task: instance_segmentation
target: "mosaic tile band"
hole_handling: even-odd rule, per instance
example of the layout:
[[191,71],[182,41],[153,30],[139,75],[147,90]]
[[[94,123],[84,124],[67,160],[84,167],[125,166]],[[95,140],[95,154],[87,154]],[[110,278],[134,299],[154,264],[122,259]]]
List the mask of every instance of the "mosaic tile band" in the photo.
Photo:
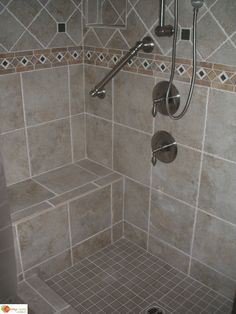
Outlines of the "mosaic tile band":
[[10,73],[31,71],[45,68],[57,67],[72,64],[78,64],[83,63],[83,51],[82,46],[72,46],[74,47],[69,47],[45,49],[33,50],[20,52],[4,53],[0,53],[0,75],[2,75]]
[[[197,71],[197,77],[196,84],[233,92],[236,92],[236,67],[206,62],[198,62]],[[124,67],[125,71],[133,72],[157,77],[169,78],[171,66],[171,58],[162,55],[156,54],[138,53],[137,57],[133,58],[131,62]],[[84,63],[111,68],[114,66],[123,55],[127,53],[127,50],[120,50],[104,48],[97,48],[84,46]],[[176,79],[182,81],[189,82],[192,74],[192,69],[191,60],[187,59],[177,58],[176,63]]]
[[[100,66],[108,68],[112,68],[128,50],[123,50],[91,47],[73,46],[75,47],[45,49],[11,53],[0,53],[0,75],[11,73],[20,72],[32,71],[45,68],[57,67],[72,64],[80,64],[82,63]],[[196,84],[205,86],[233,92],[236,92],[236,67],[206,62],[198,62]],[[152,76],[156,76],[165,78],[169,78],[172,58],[157,54],[152,54],[140,53],[124,67],[125,71],[133,72]],[[178,58],[176,64],[176,80],[189,82],[191,77],[192,69],[191,60],[187,59]]]

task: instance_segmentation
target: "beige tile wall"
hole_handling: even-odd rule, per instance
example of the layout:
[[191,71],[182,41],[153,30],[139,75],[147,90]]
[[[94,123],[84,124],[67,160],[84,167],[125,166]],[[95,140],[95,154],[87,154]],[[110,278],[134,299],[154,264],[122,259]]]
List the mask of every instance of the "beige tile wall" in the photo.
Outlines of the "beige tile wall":
[[[236,139],[235,134],[236,117],[235,112],[236,93],[196,86],[191,106],[186,116],[181,121],[173,121],[166,117],[158,115],[154,121],[151,116],[152,96],[153,85],[163,79],[158,76],[154,79],[144,75],[122,72],[113,80],[112,91],[108,87],[109,97],[104,101],[96,100],[92,103],[99,108],[91,109],[90,100],[86,98],[87,123],[92,119],[94,124],[105,120],[111,124],[112,146],[105,151],[108,159],[112,155],[113,168],[126,176],[125,185],[125,236],[171,264],[231,298],[236,290],[236,268],[234,260],[236,237],[236,196],[235,179],[236,175],[235,148]],[[198,60],[207,61],[236,66],[236,26],[235,22],[236,6],[235,1],[226,1],[206,1],[199,14],[198,33]],[[94,27],[84,28],[84,44],[90,46],[126,49],[146,35],[152,35],[155,41],[155,52],[168,56],[171,54],[172,40],[168,38],[157,38],[153,32],[158,22],[158,0],[128,0],[127,28],[116,30],[103,29]],[[178,142],[178,155],[175,161],[168,165],[158,162],[155,168],[151,167],[150,140],[154,132],[162,129],[171,133]],[[180,28],[190,28],[192,24],[192,9],[189,0],[180,1],[179,20]],[[98,79],[103,69],[86,66],[85,81],[88,90]],[[177,56],[191,59],[191,41],[177,41]],[[100,162],[96,155],[96,148],[102,144],[94,145],[91,136],[87,136],[87,145],[90,149],[90,157]],[[182,82],[175,82],[180,91],[182,102],[186,100],[189,85]],[[167,23],[173,23],[173,0],[167,2]],[[108,100],[111,106],[101,113],[100,109]],[[112,119],[108,118],[112,109]],[[103,138],[109,138],[108,134]]]
[[[172,265],[228,296],[232,297],[236,288],[235,264],[234,259],[236,238],[235,201],[236,197],[235,190],[236,165],[233,150],[235,139],[233,126],[236,122],[235,111],[232,107],[236,99],[235,93],[227,92],[200,86],[196,87],[191,107],[186,115],[182,120],[175,122],[158,114],[155,120],[151,118],[152,92],[155,82],[159,82],[160,78],[153,79],[145,75],[122,72],[113,80],[112,85],[110,106],[106,112],[89,112],[90,103],[86,101],[87,145],[89,157],[101,163],[107,159],[111,160],[114,170],[125,175],[125,204],[124,215],[125,221],[124,236],[165,260]],[[158,162],[155,167],[151,167],[151,137],[154,132],[162,129],[168,131],[175,137],[178,143],[178,154],[176,159],[171,165]],[[90,87],[92,81],[96,82],[100,72],[104,73],[103,69],[89,65],[85,65],[85,83]],[[176,82],[184,102],[188,88],[188,83]],[[113,119],[103,118],[111,110]],[[94,99],[94,105],[100,106],[101,100]],[[95,134],[103,129],[103,134],[100,138]],[[94,125],[103,125],[93,132]],[[100,147],[104,147],[102,151],[102,160],[100,156]],[[90,74],[97,72],[93,80]],[[110,125],[105,132],[104,125]]]
[[0,283],[1,287],[0,292],[0,303],[9,302],[9,297],[13,297],[16,293],[16,266],[14,252],[14,246],[13,239],[12,228],[9,209],[9,205],[7,202],[7,193],[5,181],[3,164],[1,154],[0,155],[0,210],[1,214],[0,225],[0,261],[1,259],[0,267]]
[[[86,64],[84,73],[82,65],[18,74],[5,75],[0,78],[0,140],[7,177],[7,183],[11,184],[82,158],[86,156],[125,175],[125,222],[124,232],[126,237],[180,269],[231,298],[236,288],[236,281],[234,257],[236,240],[235,195],[235,131],[236,119],[234,107],[235,93],[197,86],[190,110],[182,120],[174,123],[163,116],[158,116],[155,121],[151,118],[152,88],[161,78],[151,78],[142,74],[120,73],[107,88],[107,96],[103,101],[89,98],[87,92],[108,70]],[[33,5],[25,20],[16,2],[4,1],[7,6],[0,11],[0,25],[5,29],[0,38],[2,51],[7,51],[73,45],[81,41],[81,32],[74,26],[81,22],[80,1],[51,1],[47,3]],[[217,1],[206,1],[199,18],[199,35],[198,56],[200,60],[220,63],[235,66],[236,47],[235,18],[236,2],[232,0],[226,2]],[[122,30],[91,28],[84,28],[84,45],[126,49],[145,35],[152,34],[155,39],[155,52],[170,56],[171,40],[166,38],[156,39],[153,32],[157,23],[158,5],[156,0],[128,1],[127,28]],[[153,169],[150,162],[151,154],[150,140],[154,132],[161,129],[171,132],[178,142],[179,153],[176,161],[169,165],[158,163]],[[100,237],[76,246],[73,253],[75,260],[93,252],[94,247],[107,244],[107,234],[111,231],[105,231]],[[183,8],[180,12],[180,26],[189,28],[191,24],[191,9],[189,0],[180,2]],[[67,243],[56,252],[59,261],[54,268],[58,270],[71,263]],[[43,258],[39,255],[39,272],[45,273],[46,269],[53,271],[55,256]],[[191,42],[178,41],[178,56],[190,58]],[[67,35],[56,34],[56,22],[67,21]],[[168,1],[167,22],[173,22],[173,1]],[[189,85],[182,82],[176,82],[184,99]],[[117,223],[112,239],[119,238],[123,230],[121,225]],[[32,274],[32,269],[26,269],[27,276]],[[57,10],[63,4],[62,16]],[[26,232],[28,228],[22,228],[22,233]],[[85,111],[84,106],[84,90],[85,94]],[[143,198],[137,203],[139,197]]]
[[[38,49],[69,46],[76,46],[82,43],[82,9],[81,0],[58,0],[29,0],[31,1],[15,0],[11,1],[3,0],[0,7],[0,26],[2,30],[0,37],[0,51],[4,52],[13,51],[24,51],[34,49]],[[58,23],[66,23],[66,33],[58,33]]]
[[[159,1],[153,0],[127,0],[127,21],[125,29],[113,29],[93,27],[84,27],[84,45],[120,49],[126,49],[131,47],[139,40],[148,35],[153,37],[155,41],[155,52],[167,56],[171,56],[172,40],[166,37],[158,38],[156,37],[154,32],[155,28],[158,24],[159,12]],[[199,60],[231,65],[235,67],[236,47],[236,25],[235,20],[236,4],[234,0],[223,1],[219,0],[210,0],[205,2],[199,13],[198,34],[198,46],[197,51]],[[187,0],[181,0],[179,3],[179,29],[192,27],[192,10],[191,1]],[[192,54],[192,37],[190,41],[181,41],[179,36],[177,44],[177,56],[184,58],[191,58]],[[167,6],[166,17],[166,23],[173,25],[173,0],[166,1]]]
[[5,168],[7,184],[12,184],[26,179],[34,175],[39,174],[84,158],[85,156],[85,127],[84,104],[83,79],[83,65],[73,65],[57,68],[41,70],[18,74],[13,74],[5,75],[0,77],[0,117],[1,123],[0,136],[1,150]]
[[[21,280],[36,274],[45,279],[73,265],[89,255],[90,255],[119,239],[123,236],[123,209],[124,181],[120,175],[114,182],[109,182],[104,186],[95,185],[91,184],[91,187],[86,190],[81,187],[81,195],[77,195],[72,199],[56,202],[44,202],[27,208],[24,216],[20,210],[13,218],[14,237],[18,279]],[[31,192],[36,190],[36,187],[29,186],[31,193],[28,193],[28,207],[32,199]],[[53,189],[59,191],[60,183],[54,180],[54,184]],[[15,191],[15,195],[20,198],[23,193],[26,201],[26,191],[20,194]],[[37,193],[39,198],[45,193],[43,189]],[[37,176],[38,182],[43,185],[45,183]],[[53,180],[48,178],[48,185]],[[21,183],[19,189],[24,189]],[[76,179],[80,178],[79,172]],[[11,199],[11,188],[9,195]]]

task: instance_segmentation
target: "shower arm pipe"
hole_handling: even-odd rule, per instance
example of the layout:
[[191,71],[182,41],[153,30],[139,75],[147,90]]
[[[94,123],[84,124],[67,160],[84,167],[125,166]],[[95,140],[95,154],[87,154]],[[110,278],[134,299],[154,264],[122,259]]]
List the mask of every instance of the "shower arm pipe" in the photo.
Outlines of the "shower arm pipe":
[[90,92],[90,96],[94,97],[98,96],[100,98],[104,98],[106,94],[105,87],[108,83],[136,54],[141,50],[148,53],[153,51],[154,47],[154,42],[152,38],[150,37],[145,37],[142,41],[138,41],[134,47],[129,50],[129,51],[116,65]]

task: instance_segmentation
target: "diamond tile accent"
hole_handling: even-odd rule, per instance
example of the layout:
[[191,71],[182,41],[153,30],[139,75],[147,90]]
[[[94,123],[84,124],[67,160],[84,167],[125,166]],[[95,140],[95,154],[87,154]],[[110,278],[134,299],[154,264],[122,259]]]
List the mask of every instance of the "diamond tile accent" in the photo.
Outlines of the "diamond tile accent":
[[27,65],[29,61],[26,57],[24,57],[21,59],[21,63],[23,66],[27,66]]
[[86,54],[87,59],[90,60],[92,56],[91,52],[89,50]]
[[77,52],[78,51],[74,51],[72,55],[75,60],[78,59],[79,55]]
[[102,53],[98,55],[99,60],[102,62],[105,58],[103,54]]
[[178,72],[181,77],[186,71],[185,67],[182,65],[180,65],[177,69]]
[[5,69],[7,69],[10,63],[9,63],[7,59],[4,59],[1,64],[4,68]]
[[166,68],[166,65],[163,63],[162,63],[159,65],[159,69],[162,71],[160,72],[165,72]]
[[112,58],[113,63],[116,64],[118,64],[116,63],[120,60],[119,59],[115,54]]
[[149,69],[147,68],[151,65],[150,64],[146,59],[142,62],[142,67],[143,65],[144,69]]
[[131,58],[128,62],[128,66],[131,67],[134,63],[132,59]]
[[223,72],[218,76],[222,84],[223,83],[224,83],[229,79],[228,75],[224,72]]
[[59,62],[61,62],[63,58],[63,57],[62,53],[58,53],[56,57]]
[[[96,65],[98,61],[102,62],[107,61],[105,66],[109,67],[113,64],[117,63],[120,57],[125,54],[128,50],[121,51],[122,55],[114,54],[106,48],[99,48],[99,53],[97,48],[89,47],[84,46],[84,52],[81,46],[77,47],[68,47],[66,51],[65,48],[57,49],[46,49],[44,54],[43,49],[37,50],[28,50],[24,57],[21,53],[14,58],[12,54],[6,55],[6,53],[0,54],[0,63],[1,65],[0,74],[6,74],[6,69],[8,72],[31,71],[35,66],[35,69],[42,68],[49,68],[53,65],[58,67],[58,62],[61,62],[69,64],[77,64],[83,62]],[[231,68],[228,66],[221,65],[219,71],[219,64],[208,63],[205,68],[203,64],[198,70],[197,75],[198,79],[204,81],[204,85],[209,86],[228,91],[236,92],[236,83],[235,79],[236,75],[236,71],[234,67]],[[142,69],[149,69],[149,75],[153,76],[154,74],[151,68],[152,65],[159,71],[169,74],[169,69],[167,65],[171,62],[171,57],[165,57],[165,62],[161,62],[161,65],[157,60],[161,57],[157,54],[152,56],[152,59],[144,59],[140,56],[138,56],[129,61],[126,70],[133,72],[142,72]],[[182,60],[177,58],[177,76],[179,80],[186,80],[189,76],[187,70],[189,68],[191,72],[191,64],[181,64]],[[28,61],[27,65],[31,64],[31,67],[25,67],[23,71],[22,65],[26,65],[26,61],[22,62],[25,57]],[[187,73],[184,76],[183,73]]]
[[[51,47],[73,46],[72,42],[79,45],[83,37],[81,25],[82,21],[81,4],[81,0],[1,0],[0,3],[0,44],[1,50],[23,51],[34,49],[40,49],[48,47],[49,43]],[[120,23],[127,18],[127,27],[124,29],[94,28],[92,25],[88,30],[85,40],[85,45],[99,47],[105,46],[116,49],[127,49],[146,34],[153,34],[155,26],[158,22],[158,16],[156,13],[159,8],[155,0],[130,0],[129,3],[126,17],[123,16],[125,0],[104,0],[107,4],[113,15],[118,17],[116,23]],[[236,8],[236,4],[234,0],[228,0],[227,2],[206,0],[206,5],[200,10],[199,17],[200,22],[198,28],[198,51],[202,58],[202,61],[209,61],[222,64],[229,64],[234,65],[233,60],[235,48],[233,44],[236,21],[234,17],[234,8]],[[192,24],[192,19],[190,14],[191,6],[184,1],[181,4],[182,11],[189,14],[180,13],[180,26],[184,27],[188,27]],[[154,51],[167,56],[172,46],[171,40],[155,38],[157,44]],[[66,23],[67,29],[70,39],[66,36],[60,38],[56,37],[57,29],[55,22],[60,23]],[[166,17],[168,23],[173,23],[173,1],[169,1]],[[179,55],[185,55],[184,46],[179,45],[178,50]],[[29,27],[30,32],[22,26]],[[47,8],[42,10],[43,5]],[[204,31],[209,28],[209,32]],[[109,16],[105,18],[113,18]],[[29,24],[33,21],[33,25]]]
[[39,61],[43,64],[46,62],[47,58],[43,55],[42,55],[39,57]]
[[202,68],[201,68],[197,71],[197,75],[200,80],[204,79],[207,75],[206,71]]

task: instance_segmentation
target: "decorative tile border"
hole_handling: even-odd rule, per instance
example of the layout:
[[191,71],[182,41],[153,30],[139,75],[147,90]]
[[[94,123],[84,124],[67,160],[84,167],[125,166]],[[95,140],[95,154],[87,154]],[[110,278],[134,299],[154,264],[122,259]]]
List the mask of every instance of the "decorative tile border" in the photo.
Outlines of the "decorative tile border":
[[[0,75],[11,73],[31,71],[41,69],[63,66],[73,64],[78,64],[85,63],[110,68],[114,67],[122,56],[127,53],[127,50],[123,50],[104,48],[75,46],[73,47],[66,47],[27,51],[11,53],[0,53]],[[218,64],[203,62],[198,62],[196,84],[205,86],[233,92],[236,92],[236,67]],[[124,68],[125,71],[160,77],[168,79],[170,75],[171,63],[171,58],[162,55],[154,54],[139,53],[137,57],[133,58]],[[181,81],[189,82],[192,74],[192,69],[191,60],[185,59],[177,58],[176,65],[176,78]]]
[[[236,67],[205,62],[198,62],[196,84],[229,91],[236,92]],[[162,55],[154,54],[139,53],[137,57],[133,58],[131,62],[124,67],[125,72],[126,71],[161,77],[165,78],[169,78],[171,66],[171,57],[167,57]],[[105,48],[97,48],[84,46],[84,62],[87,64],[91,64],[111,68],[115,65],[122,56],[128,51]],[[192,74],[192,67],[191,60],[187,59],[177,58],[176,63],[176,78],[181,81],[189,82]]]
[[73,46],[75,47],[60,48],[56,48],[37,50],[25,51],[21,52],[9,53],[0,53],[0,75],[2,75],[10,73],[31,71],[40,69],[45,68],[57,67],[72,64],[78,64],[83,63],[83,50],[81,46]]

